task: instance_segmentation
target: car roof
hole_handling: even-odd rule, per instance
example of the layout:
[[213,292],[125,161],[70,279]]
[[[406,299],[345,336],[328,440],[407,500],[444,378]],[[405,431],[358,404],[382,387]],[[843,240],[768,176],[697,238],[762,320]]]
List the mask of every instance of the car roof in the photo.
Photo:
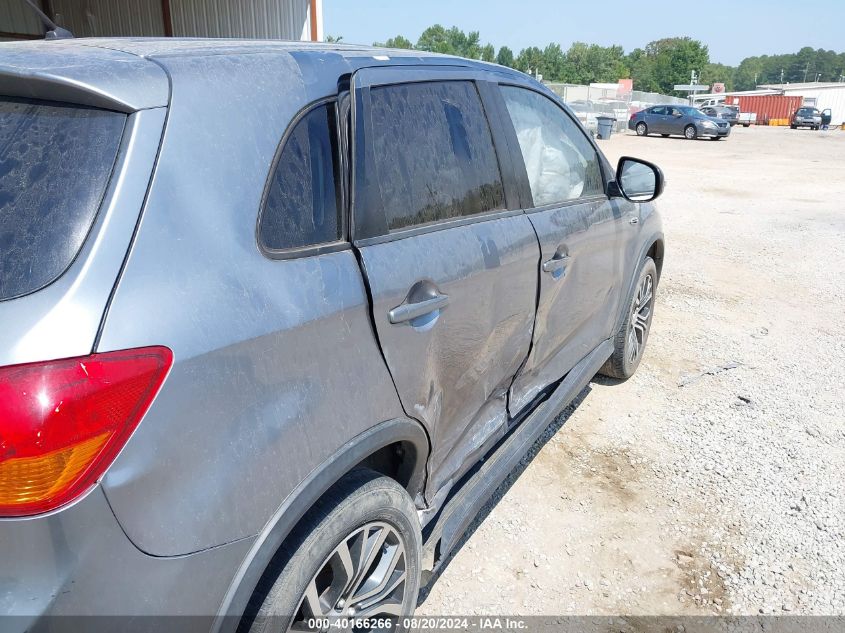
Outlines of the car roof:
[[317,43],[294,41],[194,38],[80,38],[64,40],[0,43],[0,95],[58,99],[128,112],[167,104],[170,88],[169,67],[186,59],[213,55],[238,56],[276,54],[295,58],[299,64],[324,69],[327,75],[335,73],[333,82],[341,75],[364,67],[420,64],[462,67],[490,71],[526,82],[534,81],[517,71],[490,63],[423,51],[385,48],[339,43]]

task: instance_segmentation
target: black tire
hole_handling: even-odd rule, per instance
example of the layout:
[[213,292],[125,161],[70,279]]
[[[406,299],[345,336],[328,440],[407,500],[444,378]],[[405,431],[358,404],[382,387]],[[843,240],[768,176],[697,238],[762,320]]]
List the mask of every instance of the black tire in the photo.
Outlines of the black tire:
[[[621,326],[613,339],[614,351],[600,370],[599,373],[609,377],[624,380],[630,378],[635,372],[642,358],[647,342],[654,311],[657,282],[657,271],[655,263],[650,257],[646,257],[640,267],[633,294],[626,308],[626,314]],[[647,303],[648,313],[645,319],[645,327],[642,337],[637,336],[637,332],[633,333],[638,342],[636,357],[632,357],[633,347],[630,337],[633,329],[632,323],[635,312],[641,313],[638,304],[638,299],[641,295],[640,291],[647,277],[651,278],[651,290],[650,297]]]
[[[398,549],[392,543],[400,543],[404,548],[404,592],[399,599],[395,590],[389,594],[404,617],[412,615],[416,607],[420,581],[422,539],[415,507],[408,493],[394,480],[367,469],[356,469],[340,480],[318,501],[278,552],[260,580],[238,629],[238,633],[264,633],[287,630],[294,621],[312,617],[306,605],[306,591],[313,580],[326,588],[320,592],[320,604],[325,599],[333,606],[339,603],[340,593],[334,591],[336,562],[342,560],[336,553],[338,548],[363,535],[359,543],[370,543],[380,535],[372,524],[388,526],[389,538],[374,552],[372,561],[360,565],[362,579],[379,568],[378,562],[387,556],[394,556]],[[354,613],[338,612],[335,617],[345,618],[356,617]],[[398,564],[385,585],[390,585],[399,570]],[[338,572],[337,586],[349,586]],[[352,554],[350,560],[357,558],[354,545],[345,551]],[[400,622],[394,622],[393,631],[403,631]],[[375,618],[387,617],[382,615],[366,615]]]
[[790,128],[793,130],[797,129],[797,126],[793,125],[790,125]]
[[750,123],[745,123],[741,125],[744,125],[742,126],[746,128],[750,127]]
[[718,137],[719,136],[715,137],[711,137],[711,140],[716,141],[722,140],[720,139],[723,137]]
[[641,121],[635,127],[636,134],[639,136],[648,136],[648,129],[647,124]]
[[670,136],[670,134],[666,134],[664,133],[660,135],[665,138]]
[[689,124],[684,129],[684,136],[689,140],[695,140],[697,137],[697,130],[694,125]]

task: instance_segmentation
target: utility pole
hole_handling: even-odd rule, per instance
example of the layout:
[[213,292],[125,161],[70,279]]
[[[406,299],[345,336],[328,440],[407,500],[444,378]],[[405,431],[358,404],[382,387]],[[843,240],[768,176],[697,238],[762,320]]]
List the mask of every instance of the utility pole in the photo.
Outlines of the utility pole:
[[809,68],[809,61],[808,61],[805,67],[803,82],[806,82],[806,79]]
[[780,75],[780,84],[783,85],[784,81],[784,70],[782,67]]
[[[696,70],[691,70],[691,77],[690,82],[691,86],[696,86],[698,78],[697,75]],[[690,105],[694,105],[695,101],[696,90],[694,88],[689,98]]]

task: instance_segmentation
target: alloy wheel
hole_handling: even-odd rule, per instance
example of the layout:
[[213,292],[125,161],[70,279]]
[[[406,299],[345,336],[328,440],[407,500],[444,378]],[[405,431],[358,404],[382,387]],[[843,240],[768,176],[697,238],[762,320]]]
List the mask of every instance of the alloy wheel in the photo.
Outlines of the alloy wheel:
[[642,353],[647,337],[654,297],[653,288],[653,279],[651,274],[644,277],[639,286],[633,304],[628,336],[629,361],[634,364]]
[[690,140],[691,140],[695,139],[696,135],[696,131],[694,127],[692,126],[687,126],[687,128],[685,128],[685,137]]
[[636,127],[636,131],[638,135],[642,136],[646,135],[646,125],[643,123],[639,123]]
[[405,546],[402,538],[396,529],[384,522],[370,522],[356,530],[341,541],[323,563],[307,585],[288,631],[352,631],[354,620],[375,619],[381,621],[401,616],[407,582]]

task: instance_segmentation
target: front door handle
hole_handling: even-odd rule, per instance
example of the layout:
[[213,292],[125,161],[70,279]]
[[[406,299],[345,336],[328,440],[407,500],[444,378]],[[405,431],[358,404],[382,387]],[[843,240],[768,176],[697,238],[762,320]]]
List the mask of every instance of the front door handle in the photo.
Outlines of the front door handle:
[[632,224],[638,224],[639,222],[639,218],[635,216],[635,217],[630,218],[629,223]]
[[433,297],[414,302],[404,303],[392,309],[388,312],[388,316],[390,324],[396,324],[413,320],[429,314],[441,309],[447,305],[449,301],[448,295],[438,294]]
[[569,256],[563,256],[556,254],[552,259],[548,260],[542,264],[542,270],[553,275],[556,278],[561,276],[565,272],[565,268],[569,263],[571,259]]

